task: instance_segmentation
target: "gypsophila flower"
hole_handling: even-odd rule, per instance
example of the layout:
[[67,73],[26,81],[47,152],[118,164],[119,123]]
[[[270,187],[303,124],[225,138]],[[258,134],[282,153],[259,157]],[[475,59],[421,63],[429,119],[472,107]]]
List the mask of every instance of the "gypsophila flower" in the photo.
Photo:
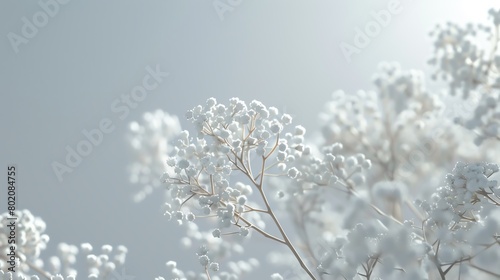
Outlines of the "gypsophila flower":
[[206,255],[202,255],[199,257],[199,261],[202,266],[207,266],[210,261],[209,257]]
[[186,216],[186,218],[188,221],[193,222],[195,219],[195,215],[192,213],[188,213]]
[[[150,113],[144,113],[142,123],[136,122],[129,123],[129,142],[135,154],[135,159],[132,165],[129,166],[130,176],[130,182],[140,185],[141,190],[135,194],[134,199],[137,202],[141,201],[155,189],[161,185],[158,179],[165,171],[165,163],[172,148],[171,142],[180,132],[180,124],[178,118],[160,110]],[[168,164],[172,167],[172,161]]]
[[[19,257],[22,262],[32,262],[39,258],[42,251],[46,249],[49,238],[45,233],[46,225],[44,221],[41,218],[33,216],[29,210],[16,210],[13,215],[17,218],[16,226],[17,234],[16,249],[17,257]],[[11,236],[11,231],[8,225],[13,221],[9,219],[11,215],[6,212],[0,215],[0,251],[5,253],[10,252],[10,247],[12,243],[8,241],[8,237]],[[24,266],[19,269],[24,277],[29,268]],[[2,262],[0,265],[0,270],[7,271],[7,263]]]
[[240,230],[240,235],[243,236],[247,236],[249,233],[249,229],[244,227],[243,226]]
[[213,237],[218,238],[222,237],[221,236],[221,232],[220,229],[214,229],[212,233]]
[[211,262],[209,268],[213,271],[219,271],[219,264],[214,262]]
[[284,278],[278,273],[274,273],[271,275],[271,279],[274,280],[283,280]]
[[184,213],[181,211],[176,211],[175,214],[176,219],[179,220],[183,220],[184,216]]
[[112,251],[112,246],[110,245],[103,245],[102,248],[102,252],[105,254],[110,254]]
[[[452,23],[435,29],[435,54],[432,62],[438,69],[433,78],[444,78],[449,84],[449,91],[427,90],[424,72],[404,69],[397,63],[381,63],[373,78],[373,90],[361,90],[355,93],[334,92],[321,114],[322,137],[309,137],[304,127],[292,123],[292,117],[255,100],[248,103],[234,97],[224,104],[213,97],[189,110],[185,115],[193,130],[180,130],[168,140],[168,151],[163,154],[163,175],[159,177],[166,190],[165,217],[175,220],[186,233],[178,240],[183,249],[197,251],[194,271],[184,270],[174,262],[167,263],[167,276],[156,279],[251,279],[261,277],[250,274],[259,264],[238,258],[253,241],[248,235],[258,234],[284,247],[269,251],[267,262],[290,267],[286,274],[272,274],[271,279],[415,279],[496,279],[498,275],[500,216],[500,194],[497,165],[480,161],[496,161],[498,157],[499,121],[500,57],[498,53],[498,25],[492,28],[471,24],[462,27]],[[113,269],[107,256],[95,255],[89,259],[96,277],[102,277],[102,268]],[[491,10],[489,14],[494,24],[500,23],[500,11]],[[460,160],[468,163],[458,163],[450,174],[443,176]],[[453,97],[460,90],[464,99]],[[153,192],[150,186],[145,193]]]

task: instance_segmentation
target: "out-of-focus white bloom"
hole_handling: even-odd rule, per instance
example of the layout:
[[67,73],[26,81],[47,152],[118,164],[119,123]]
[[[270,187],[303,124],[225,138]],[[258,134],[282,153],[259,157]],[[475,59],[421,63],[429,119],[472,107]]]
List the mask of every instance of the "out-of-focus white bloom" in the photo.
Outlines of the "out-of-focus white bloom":
[[212,271],[219,271],[219,264],[214,262],[212,262],[209,267]]
[[168,162],[167,167],[166,165],[169,153],[172,151],[173,147],[172,143],[177,137],[182,136],[180,125],[178,118],[167,113],[161,110],[156,110],[158,111],[145,113],[142,122],[132,122],[129,127],[129,142],[134,152],[135,156],[134,162],[129,166],[130,180],[133,184],[138,184],[141,189],[134,197],[134,201],[138,202],[141,201],[155,189],[161,185],[160,177],[165,173],[168,166],[172,166],[173,162]]
[[207,266],[210,260],[208,256],[206,255],[202,255],[199,257],[199,261],[202,266]]
[[278,273],[274,273],[271,275],[271,279],[274,280],[283,280],[284,278]]
[[[14,213],[17,218],[15,223],[16,227],[16,233],[12,235],[10,234],[11,228],[9,225],[13,221],[9,219],[10,215],[6,212],[0,215],[0,251],[5,256],[10,251],[11,243],[9,243],[9,236],[17,236],[16,245],[16,252],[22,263],[29,262],[34,262],[39,258],[42,251],[46,249],[49,238],[45,233],[46,225],[42,219],[33,215],[29,210],[16,210]],[[21,272],[20,276],[25,276],[25,273],[29,271],[29,267],[24,265],[17,268]],[[0,264],[0,270],[7,271],[7,263],[2,261]]]

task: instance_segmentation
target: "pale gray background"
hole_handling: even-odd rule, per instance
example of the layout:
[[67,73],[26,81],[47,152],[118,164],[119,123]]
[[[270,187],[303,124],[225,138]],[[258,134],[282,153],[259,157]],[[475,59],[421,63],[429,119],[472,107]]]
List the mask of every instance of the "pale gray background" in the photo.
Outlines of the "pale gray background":
[[[22,17],[31,18],[40,8],[37,1],[0,1],[0,84],[2,97],[0,111],[0,165],[4,174],[7,163],[17,163],[19,170],[19,208],[27,208],[46,221],[51,239],[47,256],[53,253],[57,244],[62,241],[74,244],[89,242],[99,247],[103,244],[125,244],[129,249],[126,271],[138,279],[148,279],[165,274],[165,260],[176,259],[185,267],[199,268],[192,252],[181,253],[177,244],[179,234],[175,224],[165,222],[160,215],[161,198],[151,198],[140,204],[132,204],[131,195],[135,190],[128,182],[126,169],[130,156],[124,136],[128,122],[139,119],[144,112],[159,108],[182,117],[185,111],[213,96],[222,101],[234,96],[247,100],[257,99],[286,111],[295,117],[295,123],[302,124],[311,131],[317,128],[317,114],[334,90],[343,89],[349,92],[371,88],[370,78],[380,60],[399,61],[404,68],[424,69],[431,52],[431,42],[427,34],[437,22],[453,21],[458,22],[485,20],[488,8],[494,6],[495,1],[417,1],[401,0],[403,11],[358,55],[348,65],[339,48],[339,42],[353,43],[354,27],[363,27],[371,18],[370,12],[386,8],[388,0],[324,1],[266,1],[244,0],[220,21],[210,1],[100,1],[91,0],[69,2],[16,54],[7,39],[8,32],[21,33]],[[75,146],[83,137],[81,130],[96,128],[102,118],[111,118],[116,127],[73,173],[65,175],[63,183],[58,181],[51,168],[52,161],[64,161],[66,145]],[[110,110],[111,102],[140,83],[145,74],[144,67],[157,64],[171,75],[122,121]],[[256,238],[256,250],[251,255],[262,259],[268,243]],[[2,189],[0,207],[5,212],[5,193]],[[264,269],[257,276],[268,277],[270,272]],[[5,175],[1,175],[1,185],[5,187]]]

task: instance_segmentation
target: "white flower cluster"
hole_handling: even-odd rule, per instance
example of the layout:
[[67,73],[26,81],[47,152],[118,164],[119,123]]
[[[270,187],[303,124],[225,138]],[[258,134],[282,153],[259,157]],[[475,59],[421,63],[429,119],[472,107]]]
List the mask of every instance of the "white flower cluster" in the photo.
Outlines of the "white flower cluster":
[[83,252],[86,256],[88,268],[88,279],[106,279],[110,278],[113,279],[113,272],[117,270],[115,268],[123,266],[125,262],[126,256],[128,250],[125,246],[121,245],[117,247],[113,257],[110,256],[113,251],[113,247],[110,245],[103,245],[100,254],[92,254],[92,247],[89,243],[85,243],[80,246]]
[[[495,202],[494,198],[500,198],[500,189],[496,180],[489,180],[491,176],[499,171],[498,164],[486,163],[467,164],[459,162],[455,167],[452,174],[450,174],[446,177],[447,187],[441,189],[440,193],[450,204],[455,213],[467,213],[472,210],[477,214],[492,210],[487,205],[495,206],[486,202]],[[481,216],[487,216],[487,214],[479,215]]]
[[309,157],[310,161],[295,168],[295,173],[299,173],[301,176],[296,176],[299,182],[312,183],[321,186],[335,186],[340,180],[351,187],[363,185],[365,181],[363,171],[371,168],[371,160],[367,159],[364,154],[360,153],[347,157],[341,154],[343,147],[342,143],[335,143],[331,145],[323,148],[323,158],[321,159],[313,156]]
[[[440,114],[445,108],[444,104],[439,95],[428,92],[425,88],[423,74],[416,70],[403,71],[398,63],[380,63],[378,72],[374,76],[375,91],[359,91],[354,94],[347,94],[342,91],[334,92],[331,99],[320,116],[321,120],[324,125],[322,129],[326,145],[336,142],[343,143],[346,154],[364,153],[372,162],[374,167],[367,175],[371,181],[388,180],[401,180],[410,185],[415,184],[424,179],[424,174],[428,174],[437,168],[441,168],[456,154],[457,138],[445,136],[454,132],[448,127],[453,124],[440,119]],[[429,177],[430,181],[437,179]]]
[[[304,129],[300,126],[295,129],[295,134],[282,132],[291,122],[291,118],[288,114],[279,115],[278,110],[272,107],[268,108],[258,101],[252,101],[249,107],[242,101],[236,98],[231,99],[229,106],[217,103],[215,99],[211,97],[204,106],[198,106],[188,112],[187,117],[195,124],[197,137],[193,139],[187,131],[182,131],[174,149],[174,154],[167,160],[167,164],[174,169],[174,174],[165,173],[163,178],[171,190],[173,200],[172,205],[177,210],[166,213],[181,221],[185,215],[179,209],[188,200],[196,200],[202,215],[217,214],[220,229],[227,228],[233,224],[240,225],[235,221],[244,215],[251,208],[248,198],[253,192],[253,188],[240,182],[231,183],[230,177],[234,170],[238,170],[240,175],[244,175],[255,187],[261,186],[264,173],[268,174],[274,170],[276,174],[285,172],[287,163],[293,162],[295,158],[308,150],[303,144]],[[247,235],[247,230],[241,225],[242,229],[242,235]]]
[[478,86],[488,82],[488,74],[490,63],[484,50],[480,44],[482,40],[477,38],[491,33],[491,28],[481,25],[475,26],[469,23],[464,29],[456,24],[449,22],[444,26],[437,25],[431,35],[436,37],[434,45],[435,47],[435,56],[429,60],[429,64],[438,66],[438,70],[431,76],[435,80],[438,76],[445,80],[449,81],[450,90],[452,95],[455,95],[458,89],[462,90],[464,98],[467,98],[472,90]]
[[171,141],[179,135],[181,129],[178,118],[167,113],[161,110],[157,110],[154,112],[148,112],[143,115],[143,119],[141,123],[135,122],[130,123],[129,130],[129,141],[134,153],[134,162],[129,166],[130,178],[130,182],[140,185],[141,190],[134,195],[134,201],[138,202],[142,200],[155,189],[162,185],[158,178],[165,172],[166,165],[165,163],[168,155],[172,149]]
[[[52,280],[75,280],[78,273],[75,267],[77,264],[78,247],[64,243],[58,245],[58,256],[52,256],[46,263],[42,260],[40,255],[42,250],[46,249],[49,238],[44,232],[46,228],[46,224],[41,218],[33,216],[29,210],[16,210],[17,241],[16,251],[17,255],[16,266],[17,271],[14,273],[8,272],[7,264],[3,257],[0,260],[0,280],[18,280],[34,280],[40,278],[37,276],[28,276],[34,273]],[[111,245],[103,245],[101,254],[98,255],[92,254],[92,247],[88,242],[81,245],[82,252],[86,255],[88,271],[88,279],[92,279],[109,280],[113,279],[112,272],[118,267],[122,266],[125,261],[127,249],[123,246],[118,246],[113,258],[109,257],[113,249]],[[7,213],[3,213],[0,217],[0,246],[3,256],[6,256],[11,245],[7,242],[9,234],[7,225],[9,221]]]
[[67,275],[75,275],[78,273],[74,267],[77,261],[77,255],[79,251],[77,246],[64,243],[60,243],[57,249],[59,257],[57,256],[53,256],[49,259],[49,263],[51,270],[55,273]]
[[471,93],[476,93],[481,97],[470,119],[464,120],[459,117],[456,121],[476,133],[475,144],[479,146],[486,138],[495,138],[500,140],[500,112],[497,105],[500,101],[500,55],[498,46],[499,40],[498,33],[500,18],[500,10],[490,9],[489,14],[493,22],[493,28],[479,24],[474,25],[470,23],[464,28],[450,22],[443,27],[438,25],[431,35],[435,37],[435,56],[428,62],[438,67],[433,77],[440,77],[449,82],[451,95],[454,95],[459,88],[463,93],[463,98],[469,102]]
[[88,243],[82,243],[79,250],[78,246],[61,243],[58,246],[58,256],[54,256],[49,259],[50,269],[49,271],[53,274],[75,276],[79,274],[76,268],[77,262],[78,254],[82,253],[88,272],[86,275],[89,279],[113,279],[114,275],[113,274],[116,269],[123,266],[125,262],[127,250],[125,246],[121,245],[117,247],[112,257],[113,247],[110,245],[103,245],[99,254],[93,253],[93,246]]
[[[180,211],[172,211],[172,207],[169,203],[165,203],[164,207],[166,219],[176,219],[179,223],[185,227],[186,235],[181,239],[181,243],[185,249],[191,249],[195,243],[202,244],[203,251],[198,250],[198,261],[210,272],[218,272],[218,276],[214,275],[211,279],[240,279],[244,273],[249,273],[251,268],[256,267],[257,262],[251,261],[251,266],[245,265],[245,261],[233,262],[226,264],[230,271],[220,270],[218,263],[214,262],[208,263],[208,260],[225,259],[229,259],[233,258],[235,254],[242,254],[244,250],[242,245],[245,241],[245,237],[248,235],[249,231],[246,227],[241,227],[239,232],[226,232],[218,228],[211,231],[202,231],[198,225],[189,217],[194,214],[190,211],[187,215]],[[206,274],[192,271],[182,271],[174,264],[173,260],[166,264],[172,279],[205,279]],[[255,212],[246,213],[247,220],[265,229],[263,222]],[[251,189],[241,183],[236,184],[237,189],[246,190],[246,193],[251,193]],[[222,238],[223,235],[231,235],[231,242]]]
[[[497,181],[489,178],[500,170],[497,164],[478,163],[474,164],[457,163],[452,173],[446,176],[446,185],[438,189],[430,201],[417,201],[418,205],[426,212],[427,217],[424,221],[422,232],[428,243],[435,245],[430,253],[440,265],[449,264],[453,265],[464,262],[472,267],[476,267],[471,260],[479,259],[484,270],[496,271],[496,261],[500,258],[499,242],[500,224],[500,187]],[[469,266],[461,265],[460,272],[465,274]]]
[[[365,210],[354,202],[364,187],[366,171],[371,168],[371,161],[362,154],[358,154],[350,156],[343,156],[342,146],[339,142],[322,148],[321,153],[314,151],[297,159],[290,168],[288,172],[288,180],[271,180],[272,186],[278,193],[277,201],[281,207],[279,214],[284,218],[292,218],[299,240],[298,244],[306,250],[312,259],[311,264],[316,266],[320,263],[322,254],[318,253],[316,244],[324,239],[323,234],[327,232],[336,232],[342,224],[350,230],[351,225],[364,221],[359,217],[355,217],[354,211],[364,217]],[[288,265],[294,258],[282,252],[274,251],[269,254],[269,261],[277,266]],[[294,275],[306,277],[303,271],[298,268],[292,270]],[[342,215],[348,212],[354,210],[352,215]],[[285,280],[290,272],[283,274]],[[346,194],[339,196],[339,192]],[[367,203],[362,201],[363,206]]]
[[413,233],[412,224],[408,222],[403,225],[396,224],[392,224],[388,227],[378,220],[373,220],[362,224],[358,224],[344,237],[339,237],[331,240],[327,246],[326,251],[317,269],[320,274],[326,275],[332,279],[355,279],[357,275],[369,279],[408,279],[413,280],[430,279],[425,268],[426,253],[430,248],[423,243]]
[[[500,56],[496,53],[498,41],[498,34],[496,34],[500,17],[500,10],[490,9],[489,14],[493,21],[494,29],[481,24],[474,24],[470,23],[463,27],[453,23],[449,22],[444,26],[437,25],[434,31],[429,34],[435,38],[434,46],[435,50],[434,57],[428,62],[432,65],[439,67],[433,77],[435,80],[438,76],[449,81],[451,93],[454,96],[459,88],[462,92],[465,99],[469,96],[470,92],[480,86],[487,87],[494,87],[498,88],[500,85],[500,77],[498,70],[500,66]],[[493,41],[494,45],[491,50],[489,41]]]
[[[220,240],[222,236],[236,234],[241,237],[250,236],[251,229],[256,229],[259,233],[270,236],[263,231],[266,226],[261,217],[265,213],[271,215],[270,210],[258,209],[260,204],[251,200],[254,191],[258,191],[265,200],[264,190],[264,177],[270,176],[298,178],[299,172],[293,164],[302,157],[310,154],[310,148],[304,144],[305,129],[301,126],[289,128],[293,119],[287,114],[280,114],[276,108],[264,106],[261,102],[253,101],[248,105],[237,98],[232,98],[227,106],[219,103],[213,98],[209,98],[204,106],[196,106],[185,115],[196,127],[196,137],[192,138],[187,130],[181,132],[170,156],[166,161],[171,170],[165,173],[162,178],[170,192],[171,198],[166,205],[165,217],[182,222],[186,220],[193,222],[196,216],[216,218],[218,226],[211,231],[211,238]],[[206,234],[196,228],[190,239],[202,240]],[[212,266],[208,261],[215,259],[201,254],[200,259],[206,267]],[[237,232],[231,231],[230,227],[237,227]],[[215,250],[217,258],[222,256]],[[242,179],[234,182],[234,178]],[[205,240],[208,245],[212,242]]]
[[456,122],[462,124],[468,129],[473,130],[477,134],[474,140],[475,144],[479,146],[483,143],[483,141],[489,138],[495,138],[500,141],[500,92],[499,90],[489,93],[485,93],[483,98],[480,100],[471,117],[467,120],[457,119]]
[[[412,222],[397,223],[390,219],[369,220],[357,225],[343,237],[331,238],[333,235],[322,234],[328,244],[317,268],[320,274],[326,275],[328,279],[354,279],[357,275],[368,279],[376,277],[383,279],[431,279],[436,276],[457,278],[471,275],[471,269],[478,269],[476,262],[482,263],[480,269],[488,274],[482,277],[496,277],[497,261],[500,257],[499,242],[500,234],[500,187],[497,181],[489,178],[499,170],[498,165],[485,163],[471,164],[458,163],[452,173],[447,176],[447,185],[437,189],[430,202],[417,202],[426,214],[421,228]],[[376,191],[397,199],[401,194],[388,183],[383,183]]]
[[[45,234],[46,224],[41,218],[35,216],[28,210],[16,210],[15,215],[17,218],[16,223],[17,231],[16,235],[17,239],[15,244],[17,256],[19,258],[20,264],[18,267],[21,276],[30,271],[30,267],[27,263],[34,265],[40,265],[39,261],[40,253],[46,249],[49,240],[49,236]],[[8,237],[10,236],[10,230],[8,226],[11,221],[7,212],[5,212],[0,217],[0,251],[4,257],[10,252],[11,245],[8,241]],[[2,259],[0,259],[0,270],[7,271],[8,264]]]
[[307,225],[302,224],[301,228],[310,228],[314,225],[318,226],[323,230],[329,227],[328,216],[336,215],[332,211],[328,211],[329,202],[342,203],[331,196],[332,190],[337,190],[350,194],[354,194],[365,185],[365,172],[371,168],[371,161],[365,158],[364,154],[358,154],[350,156],[345,156],[341,153],[344,146],[338,142],[322,148],[322,155],[317,156],[313,153],[305,155],[298,159],[288,171],[289,180],[285,185],[282,180],[271,180],[273,188],[278,192],[278,199],[284,207],[282,214],[294,216],[296,221],[307,222]]

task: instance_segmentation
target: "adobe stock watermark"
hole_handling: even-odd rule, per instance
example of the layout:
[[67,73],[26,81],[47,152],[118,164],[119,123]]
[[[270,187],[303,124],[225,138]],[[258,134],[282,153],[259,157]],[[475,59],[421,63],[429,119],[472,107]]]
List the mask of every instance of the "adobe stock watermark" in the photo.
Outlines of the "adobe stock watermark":
[[[75,168],[81,164],[84,158],[91,154],[94,148],[98,146],[103,142],[105,135],[114,131],[116,127],[111,118],[106,117],[101,119],[96,128],[88,130],[84,129],[81,131],[84,138],[72,146],[68,145],[65,147],[66,155],[63,162],[53,161],[51,165],[54,172],[60,182],[62,182],[64,174],[73,172]],[[146,99],[149,93],[158,88],[163,81],[170,73],[160,71],[159,64],[154,67],[148,66],[144,70],[148,73],[143,77],[141,85],[134,86],[128,94],[123,94],[112,102],[110,106],[111,112],[115,114],[115,117],[122,121],[127,117],[132,109],[137,108],[139,103]]]
[[381,32],[383,28],[387,27],[391,23],[393,15],[397,15],[402,12],[403,8],[399,0],[390,0],[387,5],[386,9],[383,9],[377,12],[372,10],[370,13],[372,19],[365,24],[363,28],[357,27],[354,28],[355,32],[352,45],[343,41],[339,45],[343,55],[348,63],[350,63],[354,54],[360,54],[362,50],[368,46],[371,42],[373,38],[377,37]]
[[213,2],[213,6],[220,20],[222,21],[225,19],[224,16],[227,12],[233,12],[237,6],[238,7],[243,1],[244,0],[216,0],[214,1]]
[[19,52],[19,48],[21,44],[28,44],[29,40],[34,38],[38,34],[39,30],[44,27],[49,23],[50,19],[55,17],[60,11],[61,5],[65,5],[71,1],[69,0],[40,0],[38,4],[41,10],[34,13],[30,18],[24,17],[20,18],[23,23],[19,34],[12,32],[8,32],[7,36],[12,48],[16,54]]

